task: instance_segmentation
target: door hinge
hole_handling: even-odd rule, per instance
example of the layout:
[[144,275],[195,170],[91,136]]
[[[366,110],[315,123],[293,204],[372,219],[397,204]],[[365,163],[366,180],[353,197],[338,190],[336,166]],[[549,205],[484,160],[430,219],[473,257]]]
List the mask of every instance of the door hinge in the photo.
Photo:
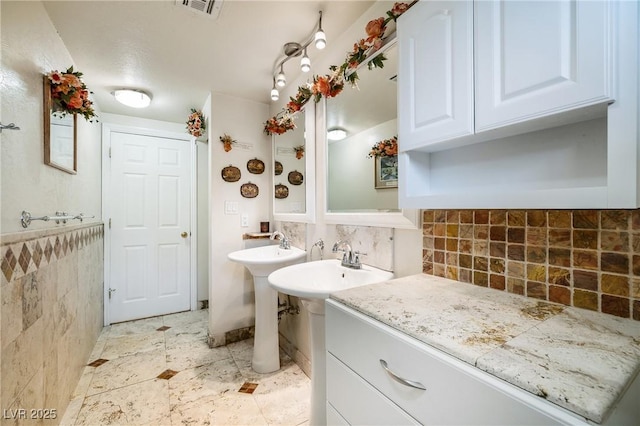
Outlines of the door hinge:
[[116,291],[116,289],[109,288],[108,293],[108,294],[110,301],[112,297],[112,293]]
[[111,146],[110,148],[109,146],[108,155],[110,159],[112,156]]
[[109,229],[111,229],[112,224],[112,220],[113,219],[109,218],[108,225]]

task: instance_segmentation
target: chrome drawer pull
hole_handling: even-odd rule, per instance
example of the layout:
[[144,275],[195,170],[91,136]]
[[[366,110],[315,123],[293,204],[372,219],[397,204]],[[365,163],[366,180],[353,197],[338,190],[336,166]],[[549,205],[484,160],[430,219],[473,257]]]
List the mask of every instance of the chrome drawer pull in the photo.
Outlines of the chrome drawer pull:
[[392,378],[403,385],[423,390],[427,390],[425,386],[419,382],[409,380],[403,378],[399,376],[389,369],[386,361],[380,358],[380,363],[383,368],[389,375]]

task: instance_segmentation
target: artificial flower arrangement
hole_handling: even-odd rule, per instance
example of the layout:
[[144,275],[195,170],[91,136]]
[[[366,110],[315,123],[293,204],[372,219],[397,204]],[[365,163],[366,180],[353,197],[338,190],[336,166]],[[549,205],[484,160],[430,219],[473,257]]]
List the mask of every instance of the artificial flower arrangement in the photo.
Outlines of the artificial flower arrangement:
[[206,123],[202,111],[191,108],[191,114],[189,115],[186,123],[187,125],[186,130],[187,128],[188,133],[197,138],[203,135],[206,128]]
[[378,142],[372,146],[371,150],[368,155],[368,158],[388,157],[392,156],[396,156],[398,153],[397,136],[395,136],[390,139],[383,140]]
[[303,158],[305,150],[305,149],[304,145],[303,145],[292,147],[295,152],[295,155],[297,159],[299,159]]
[[50,90],[53,109],[53,115],[61,118],[69,114],[80,114],[88,121],[93,122],[93,118],[97,116],[93,108],[93,104],[89,97],[90,92],[81,78],[83,74],[74,70],[72,65],[64,72],[54,70],[47,74],[50,84]]
[[278,115],[268,120],[265,124],[264,130],[267,135],[278,134],[283,134],[289,130],[296,128],[295,123],[292,115],[286,112],[283,112]]
[[224,135],[219,137],[220,140],[223,144],[225,153],[226,152],[228,152],[232,149],[232,145],[237,143],[237,141],[233,140],[231,136],[225,133]]
[[[343,89],[346,81],[353,87],[357,86],[358,75],[355,71],[371,54],[384,46],[385,32],[390,21],[394,22],[416,2],[409,3],[397,2],[392,9],[386,12],[386,17],[381,17],[370,21],[365,28],[367,38],[361,40],[354,44],[353,50],[349,53],[341,66],[332,65],[330,68],[331,74],[313,77],[313,83],[299,87],[295,97],[290,97],[290,101],[280,113],[265,122],[264,132],[268,134],[281,134],[296,127],[287,127],[284,122],[292,121],[291,116],[300,110],[312,97],[316,103],[320,101],[322,97],[329,98],[337,96]],[[368,61],[368,69],[383,68],[386,58],[381,54]]]

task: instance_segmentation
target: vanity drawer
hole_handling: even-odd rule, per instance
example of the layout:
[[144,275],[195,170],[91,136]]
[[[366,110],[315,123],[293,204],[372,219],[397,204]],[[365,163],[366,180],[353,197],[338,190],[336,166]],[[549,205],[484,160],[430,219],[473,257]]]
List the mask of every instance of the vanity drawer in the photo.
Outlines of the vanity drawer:
[[[330,299],[326,305],[326,345],[329,359],[333,355],[410,415],[423,424],[517,424],[521,425],[586,424],[583,419],[534,395],[501,380],[357,312]],[[423,384],[426,390],[413,388],[394,380],[381,364],[383,359],[396,376]]]
[[[404,412],[396,405],[333,356],[328,353],[327,358],[327,381],[328,407],[332,407],[348,424],[359,425],[363,424],[370,425],[415,425],[420,424]],[[329,423],[329,411],[328,413],[328,425],[345,423]]]

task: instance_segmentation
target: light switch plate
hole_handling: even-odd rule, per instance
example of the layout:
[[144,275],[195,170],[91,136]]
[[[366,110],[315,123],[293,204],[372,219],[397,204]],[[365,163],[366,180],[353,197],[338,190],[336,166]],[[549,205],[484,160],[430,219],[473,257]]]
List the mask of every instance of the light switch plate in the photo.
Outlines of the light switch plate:
[[241,218],[241,227],[248,227],[248,214],[246,213],[242,213]]

